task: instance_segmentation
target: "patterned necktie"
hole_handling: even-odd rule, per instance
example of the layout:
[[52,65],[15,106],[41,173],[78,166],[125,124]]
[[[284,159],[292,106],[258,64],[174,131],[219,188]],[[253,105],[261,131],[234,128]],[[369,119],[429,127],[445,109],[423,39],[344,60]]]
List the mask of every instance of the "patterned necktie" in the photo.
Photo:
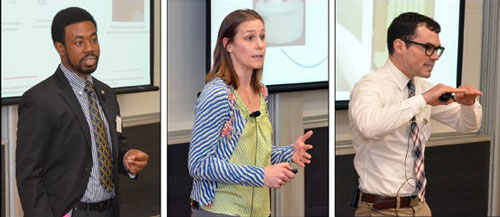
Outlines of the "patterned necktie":
[[111,153],[110,147],[108,143],[108,138],[103,120],[102,120],[99,109],[97,103],[96,94],[93,85],[90,81],[86,81],[85,90],[88,94],[88,99],[89,111],[92,124],[93,132],[93,136],[95,140],[97,147],[98,167],[100,174],[100,182],[105,189],[109,192],[111,192],[113,188],[112,158]]
[[[424,163],[424,155],[422,147],[423,146],[422,141],[419,135],[419,129],[416,122],[416,118],[415,116],[411,118],[410,135],[410,139],[413,145],[413,154],[415,162],[415,166],[416,188],[417,194],[420,199],[424,198],[425,192],[425,188],[426,182]],[[414,80],[409,80],[407,87],[408,87],[409,97],[413,97],[415,94],[415,89]]]

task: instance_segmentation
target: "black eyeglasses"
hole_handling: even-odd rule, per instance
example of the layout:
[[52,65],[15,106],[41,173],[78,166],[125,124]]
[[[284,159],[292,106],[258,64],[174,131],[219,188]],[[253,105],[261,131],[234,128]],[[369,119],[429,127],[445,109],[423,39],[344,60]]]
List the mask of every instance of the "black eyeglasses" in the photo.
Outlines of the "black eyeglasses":
[[428,56],[432,56],[437,50],[437,54],[439,58],[445,50],[445,48],[440,46],[438,47],[435,46],[430,44],[425,44],[417,42],[410,40],[404,40],[404,42],[419,45],[425,48],[425,54]]

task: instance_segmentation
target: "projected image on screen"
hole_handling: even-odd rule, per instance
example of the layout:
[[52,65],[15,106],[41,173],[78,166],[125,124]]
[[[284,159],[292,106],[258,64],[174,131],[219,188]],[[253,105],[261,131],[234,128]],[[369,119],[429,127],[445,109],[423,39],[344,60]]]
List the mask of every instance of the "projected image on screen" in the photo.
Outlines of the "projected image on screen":
[[210,33],[211,37],[211,58],[213,58],[213,52],[216,42],[218,31],[221,23],[225,16],[231,12],[238,9],[254,9],[263,17],[266,30],[266,40],[267,44],[266,55],[264,65],[263,82],[267,85],[278,85],[328,81],[328,0],[322,0],[307,1],[303,0],[241,0],[237,1],[231,0],[212,0],[210,5],[211,9],[211,29]]
[[100,50],[99,64],[96,71],[91,75],[115,88],[151,85],[151,49],[150,0],[114,0],[110,1],[90,0],[56,1],[40,0],[34,1],[2,0],[2,37],[1,42],[2,62],[1,66],[2,92],[2,98],[19,97],[29,88],[52,75],[60,62],[60,57],[54,47],[51,35],[51,26],[53,18],[58,11],[65,8],[74,6],[83,8],[92,14],[97,23],[97,33],[99,38]]
[[388,57],[387,42],[387,30],[393,19],[403,12],[416,12],[431,17],[441,25],[440,42],[446,50],[434,66],[431,76],[428,80],[434,84],[441,83],[451,86],[457,86],[459,25],[460,1],[448,0],[416,0],[400,1],[396,0],[378,1],[348,0],[336,0],[336,81],[336,101],[349,100],[350,91],[361,78],[375,69],[384,65]]
[[[304,0],[292,1],[278,1],[254,0],[253,7],[261,16],[269,18],[266,21],[266,41],[268,47],[294,45],[305,45],[305,4]],[[283,29],[287,31],[279,31]]]
[[144,20],[144,0],[113,0],[113,21],[117,21],[117,22],[121,21],[126,22],[143,22]]

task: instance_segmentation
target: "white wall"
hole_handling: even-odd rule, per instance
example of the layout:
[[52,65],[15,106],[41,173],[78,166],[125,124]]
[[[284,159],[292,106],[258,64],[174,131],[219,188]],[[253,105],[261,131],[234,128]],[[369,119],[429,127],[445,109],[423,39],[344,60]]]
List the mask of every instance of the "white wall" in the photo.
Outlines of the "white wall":
[[167,20],[168,24],[167,39],[168,43],[167,50],[168,55],[167,66],[168,75],[167,80],[167,92],[168,132],[173,131],[191,129],[193,125],[194,117],[194,108],[197,97],[197,93],[201,91],[204,85],[206,55],[205,54],[206,34],[205,32],[206,0],[169,0],[167,7]]
[[[328,115],[328,100],[329,98],[328,93],[328,89],[323,89],[319,90],[303,91],[303,118],[319,116]],[[333,96],[331,96],[332,101],[333,100]],[[333,111],[334,107],[332,107]]]
[[[463,53],[462,84],[470,85],[479,88],[480,84],[481,56],[482,27],[483,5],[482,1],[478,0],[467,0],[465,6],[464,42]],[[336,110],[335,113],[336,125],[335,129],[336,141],[352,140],[352,139],[349,129],[349,124],[347,110]],[[432,120],[433,133],[437,133],[456,132],[452,128],[438,122]]]

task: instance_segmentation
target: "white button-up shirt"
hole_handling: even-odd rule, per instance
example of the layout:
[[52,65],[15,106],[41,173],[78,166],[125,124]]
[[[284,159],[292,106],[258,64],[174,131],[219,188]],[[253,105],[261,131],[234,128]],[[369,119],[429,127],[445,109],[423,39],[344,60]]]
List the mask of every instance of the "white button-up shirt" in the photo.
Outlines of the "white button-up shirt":
[[407,84],[410,79],[398,69],[391,61],[387,60],[386,64],[382,67],[365,76],[356,84],[351,93],[349,107],[350,130],[353,137],[353,145],[356,152],[354,163],[359,179],[360,188],[363,192],[380,195],[391,196],[408,196],[416,194],[415,185],[413,146],[409,138],[411,117],[416,116],[417,126],[419,127],[423,145],[423,153],[425,153],[425,143],[431,135],[431,118],[448,125],[460,132],[474,132],[480,129],[482,116],[482,108],[477,99],[474,105],[470,106],[461,105],[455,102],[445,106],[433,106],[427,105],[422,93],[433,87],[431,83],[419,77],[415,77],[415,97],[408,98],[408,91]]

